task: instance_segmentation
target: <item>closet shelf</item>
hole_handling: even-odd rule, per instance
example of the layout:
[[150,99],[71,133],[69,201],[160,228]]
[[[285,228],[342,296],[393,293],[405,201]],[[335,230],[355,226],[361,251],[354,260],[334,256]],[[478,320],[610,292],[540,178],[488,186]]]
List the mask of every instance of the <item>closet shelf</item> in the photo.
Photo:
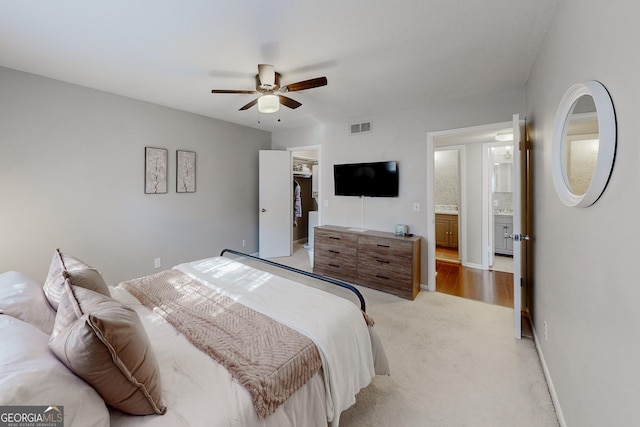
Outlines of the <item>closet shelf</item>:
[[318,160],[316,158],[304,157],[298,156],[294,156],[293,158],[293,162],[296,163],[318,164]]

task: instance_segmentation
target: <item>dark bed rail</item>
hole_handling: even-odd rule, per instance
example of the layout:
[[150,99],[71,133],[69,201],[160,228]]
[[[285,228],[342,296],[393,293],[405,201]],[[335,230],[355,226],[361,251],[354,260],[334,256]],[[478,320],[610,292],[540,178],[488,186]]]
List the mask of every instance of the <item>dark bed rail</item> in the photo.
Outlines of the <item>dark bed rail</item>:
[[347,283],[334,279],[328,277],[322,276],[272,261],[230,249],[223,249],[219,255],[223,257],[226,252],[246,258],[252,259],[263,263],[277,267],[316,279],[330,283],[347,289],[354,293],[359,299],[362,311],[366,313],[366,304],[363,296],[355,287]]

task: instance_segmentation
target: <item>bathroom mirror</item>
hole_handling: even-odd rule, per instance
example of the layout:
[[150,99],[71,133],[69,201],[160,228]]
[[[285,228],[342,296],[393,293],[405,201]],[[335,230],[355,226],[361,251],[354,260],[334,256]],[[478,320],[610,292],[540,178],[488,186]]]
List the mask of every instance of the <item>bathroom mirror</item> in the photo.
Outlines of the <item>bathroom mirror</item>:
[[588,81],[571,87],[563,97],[556,115],[552,149],[552,172],[556,192],[566,206],[587,207],[596,202],[603,192],[608,182],[614,162],[616,143],[616,119],[610,96],[602,84],[596,81]]
[[494,193],[497,192],[512,192],[513,172],[513,163],[498,163],[494,164],[493,187],[492,189]]

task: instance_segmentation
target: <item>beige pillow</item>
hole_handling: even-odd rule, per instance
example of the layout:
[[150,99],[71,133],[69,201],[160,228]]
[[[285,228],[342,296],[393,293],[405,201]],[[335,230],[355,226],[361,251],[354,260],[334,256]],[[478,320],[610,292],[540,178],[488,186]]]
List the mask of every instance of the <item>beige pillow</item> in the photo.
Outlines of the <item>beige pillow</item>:
[[63,253],[56,249],[50,267],[46,280],[43,287],[44,293],[52,307],[57,310],[60,297],[66,278],[70,279],[72,285],[81,287],[95,291],[107,296],[111,296],[108,286],[98,271],[75,257]]
[[73,286],[67,280],[61,294],[54,332],[49,342],[49,346],[57,357],[72,371],[92,386],[100,394],[107,404],[124,412],[136,415],[159,414],[165,413],[166,407],[161,397],[161,384],[159,367],[142,323],[134,310],[109,297],[81,287]]

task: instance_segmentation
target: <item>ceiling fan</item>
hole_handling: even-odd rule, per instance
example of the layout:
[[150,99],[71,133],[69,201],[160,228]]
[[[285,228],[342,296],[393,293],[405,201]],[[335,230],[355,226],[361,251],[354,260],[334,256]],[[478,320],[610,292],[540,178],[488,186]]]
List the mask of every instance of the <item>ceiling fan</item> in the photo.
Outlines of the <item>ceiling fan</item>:
[[276,72],[273,65],[263,64],[258,64],[258,73],[255,77],[256,81],[256,90],[221,90],[215,89],[210,92],[214,93],[227,94],[261,94],[260,96],[239,109],[240,111],[247,110],[258,103],[258,110],[263,113],[272,113],[278,111],[280,103],[292,109],[299,108],[302,104],[282,94],[299,91],[327,85],[327,77],[321,77],[281,86],[280,83],[281,74]]

